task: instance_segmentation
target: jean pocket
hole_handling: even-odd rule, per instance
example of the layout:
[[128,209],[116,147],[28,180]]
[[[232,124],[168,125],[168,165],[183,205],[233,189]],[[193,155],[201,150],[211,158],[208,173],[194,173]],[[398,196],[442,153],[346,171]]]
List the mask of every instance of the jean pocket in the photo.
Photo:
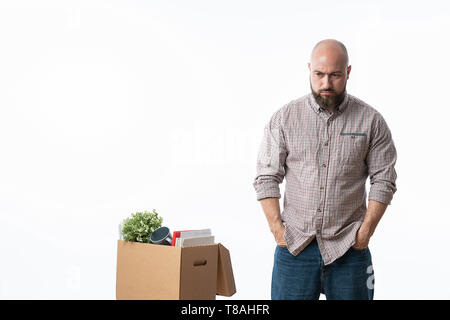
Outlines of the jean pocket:
[[356,252],[363,253],[367,251],[368,249],[368,247],[367,247],[363,249],[357,249],[352,246],[352,247],[349,248]]

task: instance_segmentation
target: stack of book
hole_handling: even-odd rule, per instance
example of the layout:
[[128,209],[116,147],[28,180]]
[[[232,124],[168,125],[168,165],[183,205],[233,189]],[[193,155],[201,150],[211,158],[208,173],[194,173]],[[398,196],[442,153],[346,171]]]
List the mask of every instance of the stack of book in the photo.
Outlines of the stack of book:
[[186,247],[191,246],[205,245],[214,244],[214,236],[211,235],[211,229],[203,229],[199,230],[192,230],[174,231],[172,239],[172,246]]

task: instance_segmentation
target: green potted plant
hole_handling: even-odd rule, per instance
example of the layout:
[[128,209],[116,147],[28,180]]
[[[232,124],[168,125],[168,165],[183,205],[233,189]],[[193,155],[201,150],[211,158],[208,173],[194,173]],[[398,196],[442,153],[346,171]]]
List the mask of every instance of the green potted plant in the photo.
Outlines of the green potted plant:
[[157,213],[154,208],[152,213],[147,211],[132,213],[130,217],[124,220],[120,225],[120,233],[121,237],[124,241],[135,242],[147,243],[151,243],[150,238],[153,231],[160,227],[161,227],[163,219]]

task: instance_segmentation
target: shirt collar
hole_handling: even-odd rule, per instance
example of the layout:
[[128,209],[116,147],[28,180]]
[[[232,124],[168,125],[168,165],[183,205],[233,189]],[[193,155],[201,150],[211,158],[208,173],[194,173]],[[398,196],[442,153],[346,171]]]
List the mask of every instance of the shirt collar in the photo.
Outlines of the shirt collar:
[[[316,113],[319,113],[324,111],[325,109],[318,105],[312,93],[309,94],[309,98],[308,100],[310,105]],[[336,113],[338,114],[342,114],[345,110],[347,108],[348,102],[348,95],[346,91],[345,92],[344,98],[343,100],[336,109]]]

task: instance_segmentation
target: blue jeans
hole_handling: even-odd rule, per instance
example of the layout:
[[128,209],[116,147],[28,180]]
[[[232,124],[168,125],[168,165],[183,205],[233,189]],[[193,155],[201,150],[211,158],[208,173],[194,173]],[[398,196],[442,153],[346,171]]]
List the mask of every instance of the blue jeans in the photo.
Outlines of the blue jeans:
[[368,248],[361,250],[350,248],[345,254],[328,265],[324,266],[323,262],[316,239],[315,239],[296,256],[292,255],[286,247],[277,246],[274,255],[274,263],[272,275],[271,298],[274,300],[317,300],[322,292],[328,300],[335,300],[339,299],[350,300],[373,300],[374,290],[374,276],[370,252]]

